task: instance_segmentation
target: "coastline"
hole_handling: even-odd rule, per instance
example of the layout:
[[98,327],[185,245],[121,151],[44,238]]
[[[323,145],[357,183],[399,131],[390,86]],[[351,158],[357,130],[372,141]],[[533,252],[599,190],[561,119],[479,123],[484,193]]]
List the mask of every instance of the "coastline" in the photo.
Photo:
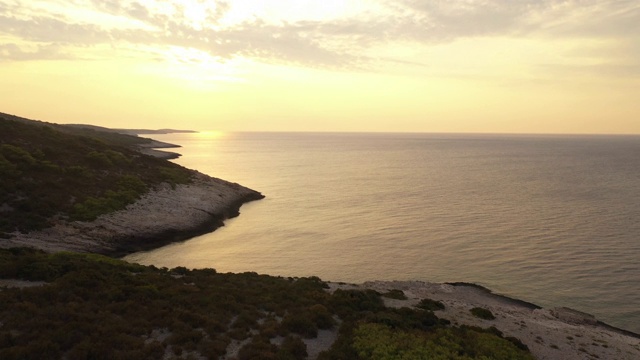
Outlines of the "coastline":
[[[146,155],[152,156],[158,158],[168,160],[179,158],[181,155],[180,153],[169,151],[163,150],[165,149],[180,148],[180,145],[159,141],[151,138],[149,143],[138,144],[138,151]],[[140,133],[136,133],[137,136]]]
[[[543,360],[562,359],[566,360],[603,359],[633,360],[640,358],[640,334],[617,328],[599,321],[592,316],[573,309],[561,307],[547,309],[528,302],[493,293],[488,289],[475,284],[465,283],[434,283],[418,281],[372,281],[361,284],[330,283],[331,291],[338,289],[371,289],[383,294],[392,290],[401,290],[407,298],[406,300],[383,298],[387,307],[414,307],[424,298],[440,301],[445,305],[445,310],[434,311],[436,315],[458,325],[478,326],[484,328],[495,327],[507,337],[511,336],[518,339],[527,346],[536,359]],[[495,317],[494,321],[481,319],[472,315],[469,310],[476,306],[490,310]]]
[[[178,185],[174,188],[166,184],[151,191],[126,209],[103,216],[92,222],[61,222],[52,228],[26,234],[20,234],[4,243],[0,243],[0,247],[29,246],[51,252],[60,251],[89,252],[118,257],[134,252],[152,249],[210,232],[224,225],[224,220],[239,215],[239,210],[243,203],[264,198],[260,193],[240,185],[208,176],[193,170],[195,179],[192,184]],[[382,293],[394,289],[401,289],[408,296],[407,300],[384,299],[386,304],[394,307],[413,306],[426,297],[442,301],[448,308],[436,314],[455,323],[486,328],[493,325],[507,336],[513,336],[523,341],[538,359],[574,359],[595,358],[640,359],[640,335],[608,325],[587,314],[567,308],[545,309],[525,301],[495,294],[485,287],[470,283],[451,283],[437,284],[415,281],[372,281],[360,285],[342,284],[332,284],[332,289],[345,288],[372,289]],[[476,306],[487,308],[495,314],[497,319],[490,321],[475,318],[469,314],[469,309]],[[167,148],[180,146],[162,146]]]
[[239,215],[239,210],[242,204],[264,198],[261,193],[234,183],[211,177],[193,170],[194,178],[192,183],[173,188],[168,184],[162,184],[122,210],[101,216],[90,222],[75,221],[71,222],[63,221],[50,228],[23,234],[17,234],[12,238],[3,240],[0,244],[5,248],[27,246],[50,252],[68,251],[97,253],[116,257],[120,257],[133,252],[152,249],[210,232],[224,225],[224,220]]

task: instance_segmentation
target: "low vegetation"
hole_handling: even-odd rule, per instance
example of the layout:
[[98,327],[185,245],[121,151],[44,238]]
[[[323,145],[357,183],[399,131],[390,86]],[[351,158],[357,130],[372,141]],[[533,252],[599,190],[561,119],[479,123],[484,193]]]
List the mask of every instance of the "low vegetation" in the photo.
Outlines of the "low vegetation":
[[382,296],[387,298],[399,300],[406,300],[407,298],[403,291],[401,290],[395,289],[391,289],[393,290],[390,290],[386,293],[382,294]]
[[445,309],[445,305],[440,301],[433,300],[431,299],[426,298],[421,300],[417,306],[419,308],[424,310],[433,311],[443,310]]
[[475,307],[470,310],[471,314],[475,316],[476,317],[487,320],[493,320],[496,318],[495,317],[491,311],[487,309],[478,307]]
[[97,255],[67,253],[47,254],[36,250],[18,248],[0,251],[0,278],[46,282],[44,286],[0,289],[0,359],[99,359],[220,358],[236,343],[238,359],[306,359],[308,352],[304,340],[315,338],[320,331],[334,329],[340,334],[332,347],[319,355],[319,359],[534,359],[515,339],[505,339],[497,330],[453,326],[430,311],[417,308],[386,308],[380,294],[374,291],[345,290],[327,291],[327,285],[318,278],[282,278],[253,273],[221,274],[212,269],[191,270],[181,267],[170,269],[143,266]]
[[138,137],[90,130],[70,129],[45,123],[11,120],[0,117],[0,196],[0,237],[10,237],[13,232],[27,232],[48,227],[60,220],[91,220],[100,215],[124,208],[152,188],[163,182],[174,184],[189,183],[191,174],[189,170],[167,161],[143,155],[133,148],[141,141]]

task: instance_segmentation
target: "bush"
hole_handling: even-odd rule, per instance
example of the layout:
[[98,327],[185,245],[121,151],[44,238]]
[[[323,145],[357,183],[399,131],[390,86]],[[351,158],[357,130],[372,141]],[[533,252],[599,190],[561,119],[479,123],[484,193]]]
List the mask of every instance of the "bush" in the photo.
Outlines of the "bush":
[[191,174],[179,168],[161,167],[159,170],[162,177],[162,180],[167,182],[173,186],[180,184],[185,184],[190,182],[191,178]]
[[431,312],[426,312],[422,311],[418,312],[414,310],[407,308],[393,309],[395,308],[388,308],[381,311],[365,316],[365,321],[383,324],[394,329],[408,329],[428,330],[446,322],[446,320],[441,320]]
[[320,304],[317,304],[310,307],[309,310],[312,320],[316,325],[320,329],[330,329],[334,327],[335,321],[333,318],[333,316],[325,306]]
[[330,304],[333,311],[338,314],[342,319],[360,316],[360,312],[374,312],[383,310],[385,307],[383,302],[378,293],[372,290],[366,290],[362,291],[354,290],[346,290],[338,289],[333,294],[330,300]]
[[82,203],[76,204],[73,208],[72,217],[77,220],[90,221],[95,219],[99,216],[123,209],[128,205],[136,201],[141,195],[147,191],[147,186],[141,179],[136,176],[128,175],[124,175],[117,180],[117,190],[107,190],[102,197],[89,197]]
[[442,302],[433,300],[432,299],[424,298],[426,299],[422,299],[418,305],[415,306],[419,308],[428,311],[433,311],[444,310],[445,306]]
[[277,359],[278,347],[260,338],[254,337],[250,343],[242,347],[238,352],[237,360],[260,360]]
[[403,291],[401,290],[396,289],[392,289],[386,293],[382,294],[382,296],[393,299],[402,300],[407,300],[407,298]]
[[305,343],[298,337],[287,336],[283,341],[278,351],[277,356],[278,360],[301,360],[306,359],[308,355],[307,351],[307,347]]
[[418,332],[398,331],[384,325],[378,324],[365,323],[360,325],[354,330],[353,345],[360,359],[381,360],[439,359],[456,360],[483,359],[506,360],[534,360],[533,356],[517,347],[510,342],[490,332],[479,331],[469,328],[439,328],[432,332]]
[[478,307],[475,307],[470,310],[471,314],[472,314],[476,317],[487,320],[493,320],[496,318],[495,317],[490,310]]
[[8,144],[2,144],[0,147],[0,154],[4,155],[4,158],[10,162],[18,166],[27,166],[36,164],[37,160],[32,156],[30,152],[26,150],[21,147]]
[[92,165],[96,167],[110,167],[114,165],[110,158],[105,153],[97,151],[90,151],[86,156],[87,161]]
[[286,335],[291,332],[301,335],[307,338],[313,338],[317,337],[318,329],[315,323],[312,319],[310,313],[306,311],[302,311],[298,312],[292,313],[286,315],[282,321],[281,326],[283,330],[282,335]]

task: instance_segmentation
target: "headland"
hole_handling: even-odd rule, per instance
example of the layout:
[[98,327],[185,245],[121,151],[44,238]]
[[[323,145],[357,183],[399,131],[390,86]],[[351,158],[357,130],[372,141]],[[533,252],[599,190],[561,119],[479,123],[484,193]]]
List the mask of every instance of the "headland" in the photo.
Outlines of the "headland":
[[92,221],[62,221],[49,228],[24,234],[20,233],[9,239],[4,239],[0,244],[4,248],[26,246],[44,250],[48,252],[66,251],[99,253],[114,256],[121,256],[132,252],[156,248],[172,242],[180,241],[212,231],[223,225],[224,220],[238,215],[240,206],[244,203],[264,198],[261,193],[245,187],[193,171],[193,182],[186,184],[179,184],[173,187],[165,183],[147,193],[134,203],[121,210],[101,216]]

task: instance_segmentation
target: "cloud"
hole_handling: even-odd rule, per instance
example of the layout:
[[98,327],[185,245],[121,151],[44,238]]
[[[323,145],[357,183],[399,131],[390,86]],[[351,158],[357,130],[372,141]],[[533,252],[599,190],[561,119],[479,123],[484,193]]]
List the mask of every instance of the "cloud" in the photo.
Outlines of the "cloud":
[[603,37],[637,35],[640,30],[640,4],[633,0],[609,1],[583,0],[521,0],[517,1],[503,0],[456,1],[436,0],[431,1],[409,0],[399,0],[390,5],[396,12],[405,14],[407,19],[401,27],[408,25],[416,25],[426,31],[414,33],[415,37],[424,41],[493,35],[506,36],[598,36]]
[[69,55],[61,52],[59,46],[55,45],[39,46],[31,51],[23,49],[14,44],[0,44],[0,62],[5,61],[23,61],[47,59],[72,59]]
[[[43,48],[54,45],[69,49],[105,45],[113,46],[178,47],[198,49],[218,58],[251,57],[270,62],[282,62],[331,67],[355,66],[372,60],[367,54],[368,49],[398,42],[412,42],[419,46],[452,42],[460,39],[482,37],[537,38],[553,40],[567,38],[614,39],[629,49],[624,63],[634,69],[638,62],[628,64],[630,51],[636,54],[632,44],[640,41],[640,4],[634,0],[605,1],[587,0],[476,0],[378,0],[373,7],[347,17],[337,17],[326,20],[302,20],[273,22],[253,15],[230,23],[227,18],[233,8],[233,2],[215,1],[172,2],[96,0],[61,0],[62,9],[69,9],[68,13],[0,0],[0,33]],[[77,16],[73,18],[74,13],[92,13],[105,21],[90,21]],[[55,56],[42,51],[41,56]]]
[[108,42],[110,39],[108,32],[95,25],[89,24],[81,24],[69,23],[58,19],[47,17],[34,17],[28,20],[25,20],[14,17],[0,16],[0,31],[20,38],[24,40],[42,43],[63,43],[83,46]]

